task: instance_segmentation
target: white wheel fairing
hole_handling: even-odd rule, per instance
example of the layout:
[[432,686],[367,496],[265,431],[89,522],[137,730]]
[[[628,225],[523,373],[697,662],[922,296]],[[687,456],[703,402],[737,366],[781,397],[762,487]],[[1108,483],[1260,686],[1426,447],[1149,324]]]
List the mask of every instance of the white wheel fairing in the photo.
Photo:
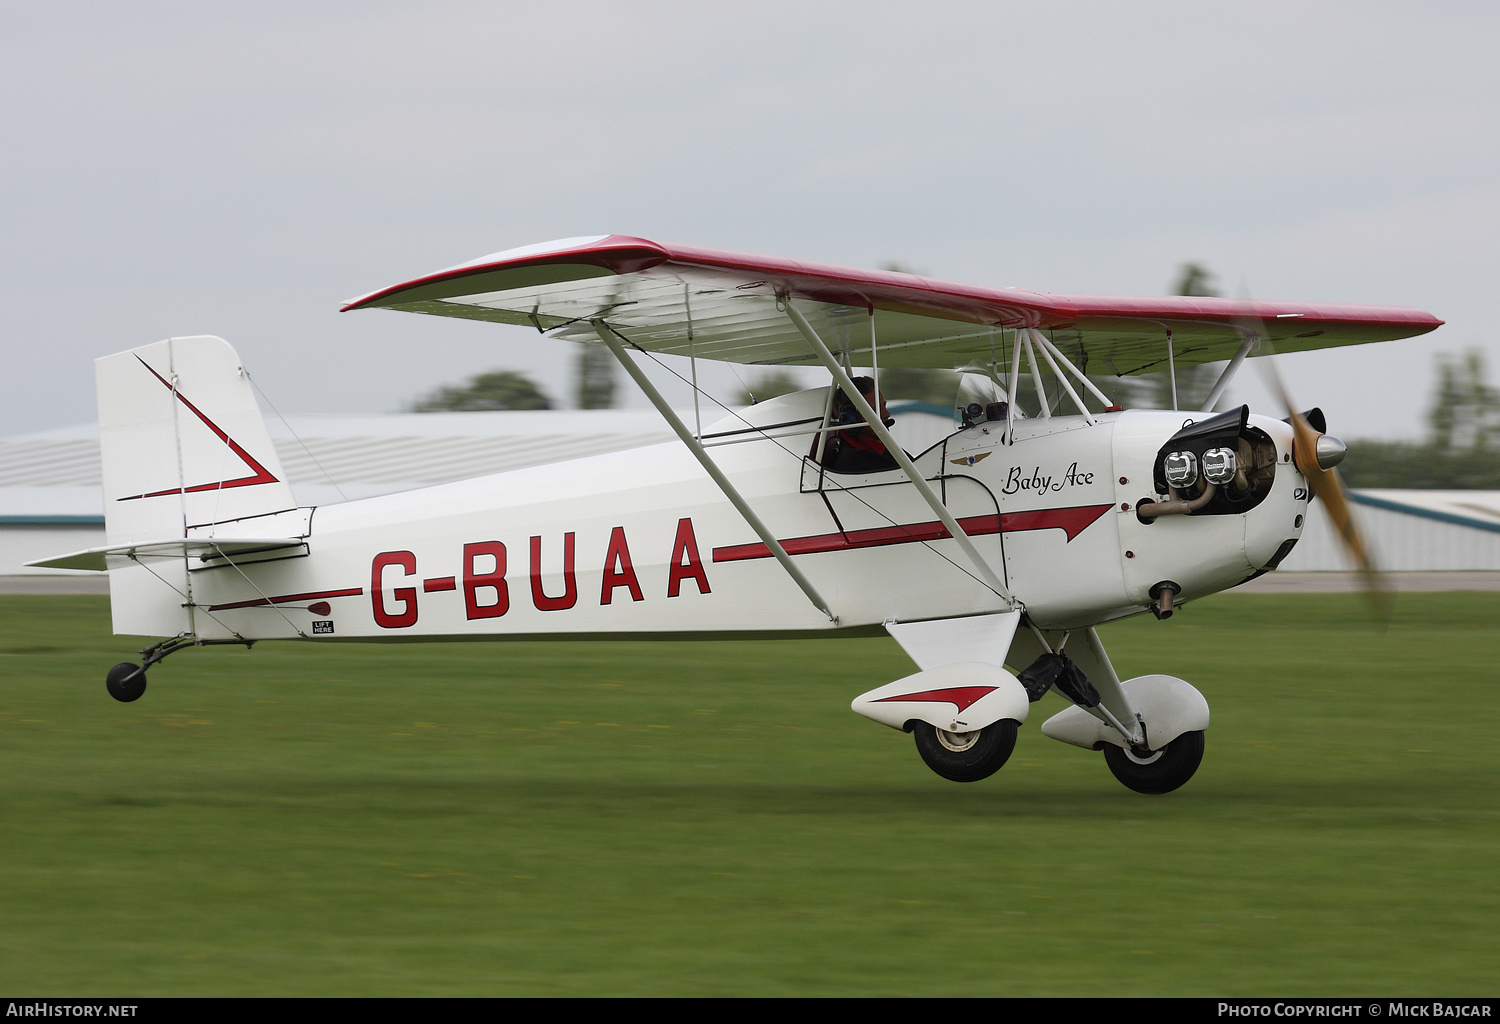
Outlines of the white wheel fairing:
[[[939,731],[957,735],[972,734],[1004,718],[1024,723],[1030,706],[1025,690],[1015,676],[998,666],[980,662],[961,662],[919,672],[863,694],[851,701],[852,711],[903,732],[911,721],[924,721]],[[940,740],[949,750],[962,750]]]
[[[1132,708],[1140,714],[1145,723],[1147,741],[1154,750],[1158,751],[1185,733],[1206,730],[1210,716],[1207,701],[1192,685],[1179,678],[1163,675],[1147,675],[1123,681],[1120,686]],[[1126,749],[1125,741],[1116,730],[1088,713],[1084,708],[1071,707],[1048,719],[1042,726],[1043,735],[1087,749],[1096,749],[1103,743]],[[1139,764],[1151,763],[1133,757]]]

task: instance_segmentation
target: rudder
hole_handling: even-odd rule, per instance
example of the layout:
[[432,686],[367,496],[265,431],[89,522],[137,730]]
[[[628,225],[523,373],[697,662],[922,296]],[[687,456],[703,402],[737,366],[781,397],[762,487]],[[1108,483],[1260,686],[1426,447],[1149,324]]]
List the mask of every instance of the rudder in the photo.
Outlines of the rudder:
[[[107,543],[114,545],[179,538],[214,530],[215,524],[294,509],[295,501],[238,356],[227,342],[211,335],[170,339],[95,360]],[[162,636],[194,631],[189,607],[191,589],[186,565],[157,564],[110,570],[115,633]]]
[[107,539],[111,544],[185,536],[187,529],[295,508],[295,503],[239,358],[228,343],[214,336],[170,339],[95,360]]

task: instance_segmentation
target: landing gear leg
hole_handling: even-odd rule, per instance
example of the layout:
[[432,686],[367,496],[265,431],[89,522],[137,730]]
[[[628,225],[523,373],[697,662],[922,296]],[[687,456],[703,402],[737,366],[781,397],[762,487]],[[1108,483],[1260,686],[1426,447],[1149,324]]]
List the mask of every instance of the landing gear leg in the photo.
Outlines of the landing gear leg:
[[146,670],[171,654],[186,647],[228,644],[242,644],[248,648],[254,645],[252,640],[201,640],[189,635],[180,635],[138,651],[143,657],[143,664],[119,663],[106,674],[106,686],[108,693],[115,699],[122,702],[133,702],[142,696],[147,686]]

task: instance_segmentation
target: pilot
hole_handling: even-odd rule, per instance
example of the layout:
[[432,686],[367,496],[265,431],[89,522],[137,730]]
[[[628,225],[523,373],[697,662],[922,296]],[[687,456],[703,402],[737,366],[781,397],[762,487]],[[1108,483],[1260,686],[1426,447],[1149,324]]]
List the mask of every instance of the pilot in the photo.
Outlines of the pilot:
[[[856,426],[865,423],[861,413],[841,390],[836,394],[833,412],[833,424],[849,428],[830,434],[824,453],[824,464],[830,471],[842,473],[871,473],[896,468],[899,464],[868,425]],[[852,377],[852,382],[872,408],[877,408],[875,380],[868,376]],[[889,427],[894,423],[886,405],[885,398],[881,394],[878,405],[879,415],[883,424]]]

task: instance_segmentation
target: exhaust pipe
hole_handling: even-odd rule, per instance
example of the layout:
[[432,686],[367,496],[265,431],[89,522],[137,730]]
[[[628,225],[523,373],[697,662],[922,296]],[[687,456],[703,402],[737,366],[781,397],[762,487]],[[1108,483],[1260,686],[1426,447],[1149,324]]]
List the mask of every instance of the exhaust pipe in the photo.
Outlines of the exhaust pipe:
[[1152,587],[1149,593],[1153,602],[1151,609],[1157,620],[1164,620],[1171,617],[1174,612],[1173,604],[1175,596],[1181,592],[1181,587],[1173,581],[1162,581]]

